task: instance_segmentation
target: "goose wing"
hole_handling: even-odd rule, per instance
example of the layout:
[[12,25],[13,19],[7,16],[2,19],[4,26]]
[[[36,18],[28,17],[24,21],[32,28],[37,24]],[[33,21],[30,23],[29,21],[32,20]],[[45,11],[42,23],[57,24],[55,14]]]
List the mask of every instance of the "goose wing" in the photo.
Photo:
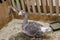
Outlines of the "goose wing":
[[23,29],[23,32],[28,35],[31,36],[35,36],[40,29],[39,27],[42,25],[38,24],[40,23],[30,22],[28,24],[27,23]]

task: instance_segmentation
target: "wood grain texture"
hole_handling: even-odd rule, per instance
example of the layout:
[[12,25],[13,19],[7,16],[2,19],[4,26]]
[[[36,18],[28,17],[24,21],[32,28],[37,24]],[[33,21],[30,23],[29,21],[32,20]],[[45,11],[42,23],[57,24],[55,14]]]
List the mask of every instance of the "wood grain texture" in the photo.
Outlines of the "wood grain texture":
[[[33,13],[32,14],[28,14],[28,19],[38,21],[49,22],[53,21],[60,20],[60,16],[48,16],[37,14],[37,15]],[[14,14],[14,17],[18,19],[24,19],[22,18],[24,17],[20,16]]]
[[46,5],[46,0],[42,0],[42,2],[44,14],[45,16],[47,14]]
[[32,7],[33,13],[36,13],[35,5],[36,1],[34,0],[32,0]]
[[59,0],[55,0],[56,4],[56,14],[58,17],[59,13]]
[[15,9],[16,7],[14,0],[12,0],[12,4]]
[[49,0],[50,12],[51,17],[53,13],[53,4],[52,0]]
[[29,0],[26,0],[27,8],[29,13],[31,13],[30,8],[30,4]]
[[8,11],[7,13],[8,5],[8,4],[7,0],[5,1],[1,4],[0,5],[0,30],[7,22],[8,21],[11,19],[7,17],[9,17]]
[[20,0],[22,5],[23,10],[27,10],[25,8],[24,0]]
[[[41,8],[39,2],[39,0],[36,0],[38,11],[40,15],[41,13]],[[41,1],[42,0],[40,0],[40,1]]]
[[16,0],[18,12],[19,11],[21,10],[20,7],[21,7],[19,2],[20,1]]

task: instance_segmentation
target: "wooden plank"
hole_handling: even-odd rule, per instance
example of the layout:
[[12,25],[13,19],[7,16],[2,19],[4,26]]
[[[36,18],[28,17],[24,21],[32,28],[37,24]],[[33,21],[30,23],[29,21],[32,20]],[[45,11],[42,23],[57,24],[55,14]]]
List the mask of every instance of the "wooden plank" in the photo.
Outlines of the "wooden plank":
[[40,1],[42,0],[36,0],[37,6],[38,8],[38,12],[41,13],[41,10],[39,2]]
[[17,6],[18,11],[22,10],[20,9],[20,5],[19,0],[16,0]]
[[32,0],[32,5],[33,13],[36,13],[35,5],[36,7],[35,2],[36,4],[35,0]]
[[30,9],[30,5],[29,2],[30,4],[29,0],[26,0],[27,7],[28,9],[28,13],[31,13]]
[[46,6],[46,0],[42,0],[43,7],[44,15],[48,14],[47,13]]
[[27,10],[25,9],[24,0],[20,0],[21,2],[21,3],[23,10]]
[[12,4],[14,8],[16,8],[14,0],[12,0]]
[[56,14],[58,17],[59,13],[59,0],[55,0],[56,4]]
[[11,0],[7,0],[7,4],[9,5],[13,5],[12,4]]
[[56,2],[55,1],[57,0],[53,0],[53,6],[56,6]]
[[60,5],[60,0],[59,1],[59,7]]
[[48,5],[49,7],[49,0],[47,0]]
[[53,6],[52,0],[49,0],[50,11],[50,15],[54,14],[53,13],[53,9],[52,4]]

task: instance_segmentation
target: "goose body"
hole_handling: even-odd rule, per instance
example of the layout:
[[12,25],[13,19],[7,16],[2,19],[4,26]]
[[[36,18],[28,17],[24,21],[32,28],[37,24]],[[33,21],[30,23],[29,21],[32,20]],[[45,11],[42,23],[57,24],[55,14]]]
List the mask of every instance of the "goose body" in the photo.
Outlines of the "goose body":
[[[39,27],[42,25],[39,24],[34,22],[30,22],[23,27],[23,32],[28,35],[32,37],[37,35],[38,32],[41,32]],[[42,34],[41,33],[41,35],[42,35]]]
[[23,22],[22,27],[23,33],[24,33],[29,36],[33,37],[37,35],[42,36],[43,32],[40,30],[40,27],[42,27],[42,25],[38,23],[34,22],[28,22],[27,13],[23,10],[19,12],[19,16],[21,14],[24,18],[23,17]]

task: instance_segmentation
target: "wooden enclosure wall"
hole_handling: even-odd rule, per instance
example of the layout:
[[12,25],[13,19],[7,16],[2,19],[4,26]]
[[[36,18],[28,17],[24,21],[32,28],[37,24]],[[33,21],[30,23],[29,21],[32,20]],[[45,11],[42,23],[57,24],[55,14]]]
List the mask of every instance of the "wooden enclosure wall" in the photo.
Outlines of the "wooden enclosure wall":
[[[46,22],[49,21],[53,21],[60,20],[60,0],[11,0],[12,6],[19,11],[21,10],[25,10],[28,14],[28,18],[30,19],[37,20],[42,20]],[[23,18],[17,15],[15,15],[15,18],[20,18],[18,19]],[[36,15],[37,14],[39,15]]]
[[[52,20],[60,20],[60,0],[5,0],[7,1],[1,0],[4,2],[0,3],[0,27],[1,29],[4,24],[5,25],[11,18],[13,17],[9,15],[8,12],[8,6],[11,5],[16,9],[19,11],[21,10],[25,10],[29,15],[28,17],[31,19],[37,20],[41,20],[41,19],[46,21],[49,20],[47,21]],[[15,18],[20,18],[20,16],[16,15],[15,14]],[[39,14],[37,15],[34,14]],[[31,15],[30,16],[30,14],[31,14]],[[43,15],[44,15],[44,16],[43,17]],[[2,25],[2,24],[3,24],[3,25]]]
[[60,16],[60,0],[11,0],[12,4],[12,6],[18,10],[18,11],[23,10],[27,11],[29,13],[34,13],[44,15],[48,15],[52,16],[53,15]]
[[5,0],[7,1],[2,0],[2,4],[0,1],[0,28],[1,28],[12,18],[10,17],[9,19],[8,8],[8,4],[9,6],[8,1],[9,0]]

